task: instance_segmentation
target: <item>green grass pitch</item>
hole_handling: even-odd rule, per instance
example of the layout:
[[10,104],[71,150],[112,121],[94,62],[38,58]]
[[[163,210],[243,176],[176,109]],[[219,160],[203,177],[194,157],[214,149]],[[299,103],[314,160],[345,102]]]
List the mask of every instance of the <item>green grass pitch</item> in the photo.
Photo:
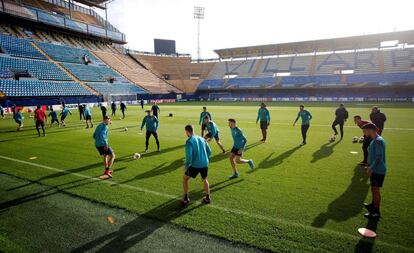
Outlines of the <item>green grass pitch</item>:
[[[48,137],[37,138],[32,118],[26,115],[24,131],[15,132],[16,124],[10,118],[0,121],[0,251],[11,252],[82,252],[86,251],[119,252],[131,251],[142,252],[250,252],[259,251],[294,252],[414,252],[414,246],[414,165],[414,106],[410,104],[380,104],[388,119],[383,136],[387,144],[388,172],[382,190],[382,218],[377,225],[377,236],[376,240],[362,239],[356,229],[368,226],[362,203],[371,199],[369,180],[362,168],[356,165],[362,158],[361,144],[352,144],[352,136],[361,136],[361,130],[355,127],[351,118],[346,124],[344,141],[328,143],[332,132],[330,127],[337,104],[308,103],[307,108],[314,116],[308,135],[308,145],[301,147],[300,126],[291,127],[299,109],[295,103],[269,103],[271,118],[267,144],[258,143],[261,138],[259,126],[255,124],[259,103],[178,103],[161,105],[160,127],[159,132],[162,152],[157,154],[154,139],[150,140],[150,152],[143,155],[145,137],[139,129],[144,113],[141,108],[129,106],[125,121],[115,117],[110,128],[109,141],[117,156],[114,168],[114,178],[106,181],[97,180],[103,169],[92,139],[93,129],[87,129],[74,109],[68,119],[66,128],[47,127]],[[194,124],[199,134],[198,120],[202,105],[207,106],[219,128],[222,141],[227,151],[232,148],[232,140],[226,119],[235,118],[249,140],[244,157],[253,159],[257,168],[250,173],[247,165],[239,165],[240,179],[228,180],[231,170],[228,157],[220,154],[220,148],[213,142],[209,143],[213,152],[209,169],[209,180],[212,187],[212,205],[201,205],[203,189],[199,178],[190,182],[192,204],[186,210],[180,207],[179,200],[182,196],[182,176],[184,172],[185,140],[184,126],[189,123]],[[348,104],[350,115],[359,114],[368,119],[371,104]],[[101,117],[96,108],[92,113],[96,125]],[[131,159],[135,152],[143,154],[140,160]],[[113,217],[114,224],[107,221],[108,216]],[[171,112],[174,117],[166,117]]]

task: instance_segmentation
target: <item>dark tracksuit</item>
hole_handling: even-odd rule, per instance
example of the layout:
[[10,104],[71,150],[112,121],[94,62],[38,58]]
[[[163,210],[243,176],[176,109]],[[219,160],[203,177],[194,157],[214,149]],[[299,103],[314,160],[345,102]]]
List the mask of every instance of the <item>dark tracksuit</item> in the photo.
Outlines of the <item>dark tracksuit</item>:
[[376,113],[371,113],[370,116],[371,122],[375,124],[377,127],[379,131],[378,132],[379,135],[381,135],[384,128],[384,124],[387,119],[384,113],[383,113],[379,111]]
[[120,106],[121,111],[123,116],[124,119],[125,117],[125,110],[127,110],[127,108],[125,104],[123,103],[121,103]]
[[158,105],[153,105],[151,109],[153,115],[158,118],[158,114],[160,113],[160,109]]
[[112,114],[110,115],[115,116],[116,116],[116,111],[117,107],[115,103],[112,103],[111,106]]
[[85,119],[84,114],[84,109],[83,105],[78,105],[78,108],[80,119],[81,120]]
[[105,117],[107,114],[107,110],[105,106],[101,106],[102,116],[103,117]]
[[344,108],[338,108],[335,113],[335,119],[333,123],[332,124],[332,128],[336,136],[338,133],[336,126],[339,125],[340,129],[341,139],[343,139],[344,133],[344,129],[343,131],[345,121],[348,119],[348,111]]

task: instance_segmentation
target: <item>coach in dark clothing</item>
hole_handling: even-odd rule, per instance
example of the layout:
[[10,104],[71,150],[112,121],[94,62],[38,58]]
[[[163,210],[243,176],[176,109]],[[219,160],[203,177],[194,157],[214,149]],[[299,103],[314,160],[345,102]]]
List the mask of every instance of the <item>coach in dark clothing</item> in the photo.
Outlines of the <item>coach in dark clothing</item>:
[[341,140],[343,139],[344,132],[343,130],[345,121],[348,119],[348,112],[345,107],[344,104],[341,103],[337,109],[335,113],[335,119],[333,123],[332,124],[332,128],[334,131],[334,135],[337,135],[338,133],[336,127],[338,124],[340,128]]
[[84,105],[80,104],[78,104],[78,108],[80,119],[81,120],[85,119],[84,114]]
[[384,128],[384,123],[385,123],[387,119],[384,113],[380,112],[379,108],[376,106],[374,106],[370,115],[370,118],[371,122],[375,124],[379,130],[378,134],[381,135]]
[[120,107],[123,117],[122,117],[124,120],[125,116],[125,110],[127,110],[127,108],[124,102],[122,102],[120,103]]
[[157,117],[157,119],[160,112],[160,109],[156,102],[155,101],[151,109],[153,115]]
[[107,117],[107,108],[105,106],[101,105],[100,108],[101,108],[103,119],[106,115]]
[[117,107],[115,102],[113,102],[111,104],[111,108],[112,114],[110,115],[115,116],[116,116],[116,111]]

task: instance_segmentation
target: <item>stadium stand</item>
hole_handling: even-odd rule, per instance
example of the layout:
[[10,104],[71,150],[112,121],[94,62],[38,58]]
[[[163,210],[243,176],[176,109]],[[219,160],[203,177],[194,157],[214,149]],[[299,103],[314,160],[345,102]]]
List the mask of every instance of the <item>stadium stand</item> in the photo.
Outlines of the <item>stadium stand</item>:
[[215,63],[207,62],[198,63],[192,62],[190,56],[163,56],[133,53],[130,52],[131,55],[146,67],[161,77],[163,77],[170,83],[181,90],[185,91],[187,93],[194,93],[197,89],[199,84],[206,78],[214,64]]
[[85,49],[72,47],[64,45],[54,45],[56,44],[46,43],[36,42],[37,45],[53,59],[60,62],[66,62],[79,63],[83,64],[84,62],[82,58],[83,58],[83,56],[87,55],[93,64],[99,65],[103,65],[103,63],[96,58],[92,53]]
[[124,76],[130,81],[142,87],[152,93],[159,94],[174,92],[177,93],[183,93],[180,90],[164,81],[154,74],[143,67],[137,62],[126,55],[115,53],[99,51],[95,51],[95,54],[103,60],[109,66],[116,70]]
[[45,57],[38,51],[32,46],[31,41],[30,41],[26,39],[17,38],[12,36],[8,36],[0,34],[0,43],[3,54],[4,53],[11,54],[9,55],[20,57],[26,57],[30,58],[45,59]]
[[121,77],[118,73],[111,69],[107,67],[101,66],[85,65],[81,64],[67,63],[62,63],[62,65],[76,77],[80,80],[85,82],[90,81],[94,81],[98,82],[102,81],[106,81],[112,78],[113,78],[117,81],[121,81],[119,82],[125,81],[123,77]]
[[125,83],[118,83],[98,82],[89,82],[88,85],[95,90],[104,95],[129,95],[144,94],[148,94],[146,91],[139,87],[133,84]]
[[4,92],[7,96],[14,97],[26,97],[63,96],[82,96],[93,95],[84,88],[80,84],[73,82],[54,82],[50,81],[28,80],[0,80],[0,91]]

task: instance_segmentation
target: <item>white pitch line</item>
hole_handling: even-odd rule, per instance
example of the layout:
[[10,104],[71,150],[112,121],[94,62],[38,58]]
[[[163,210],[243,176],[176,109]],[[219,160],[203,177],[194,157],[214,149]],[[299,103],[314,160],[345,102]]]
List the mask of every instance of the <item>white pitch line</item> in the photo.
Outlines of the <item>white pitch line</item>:
[[[387,127],[383,129],[386,130],[392,130],[409,131],[414,131],[414,128],[387,128]],[[272,122],[271,121],[270,126],[273,124],[274,125],[284,125],[291,126],[293,125],[293,121],[292,123],[284,123],[276,122]],[[331,125],[325,125],[311,124],[311,126],[322,127],[331,127]],[[359,127],[355,126],[346,126],[346,125],[343,127],[348,128],[358,128],[359,130]],[[256,124],[256,122],[248,122],[246,123],[252,124]],[[302,123],[298,122],[297,125],[299,125]]]
[[[180,196],[177,196],[165,193],[155,191],[140,187],[119,183],[109,180],[103,180],[96,177],[92,177],[82,174],[56,168],[45,165],[30,162],[13,158],[0,155],[1,159],[12,161],[18,163],[24,164],[57,172],[69,174],[82,178],[89,179],[92,181],[99,181],[111,185],[115,185],[123,188],[135,190],[146,193],[152,194],[157,196],[164,197],[170,199],[180,199]],[[244,211],[236,209],[219,206],[214,204],[210,204],[205,206],[233,214],[245,216],[251,218],[261,219],[261,220],[278,222],[290,226],[295,226],[301,228],[308,229],[314,231],[318,231],[330,234],[334,234],[342,237],[346,237],[350,239],[360,239],[360,236],[353,235],[346,233],[323,228],[318,228],[280,218],[270,217],[258,214],[251,213]],[[413,250],[413,249],[400,245],[396,244],[392,244],[385,242],[376,240],[376,244],[381,244],[386,245],[390,247],[394,247],[401,248],[407,250]]]

